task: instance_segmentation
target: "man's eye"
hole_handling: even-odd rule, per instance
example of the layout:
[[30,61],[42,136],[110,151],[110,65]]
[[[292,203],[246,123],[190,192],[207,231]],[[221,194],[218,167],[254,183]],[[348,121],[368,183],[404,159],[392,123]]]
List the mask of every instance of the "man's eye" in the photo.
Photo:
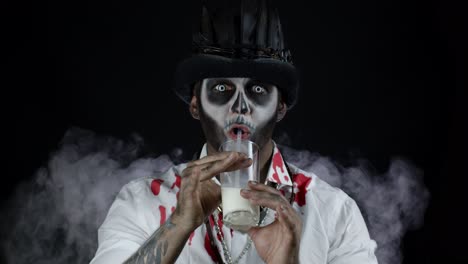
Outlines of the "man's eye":
[[266,93],[266,89],[261,86],[257,85],[253,85],[255,86],[252,86],[252,91],[255,93],[260,94],[264,94]]
[[214,90],[218,92],[224,92],[229,88],[224,84],[217,84],[216,86],[215,84]]

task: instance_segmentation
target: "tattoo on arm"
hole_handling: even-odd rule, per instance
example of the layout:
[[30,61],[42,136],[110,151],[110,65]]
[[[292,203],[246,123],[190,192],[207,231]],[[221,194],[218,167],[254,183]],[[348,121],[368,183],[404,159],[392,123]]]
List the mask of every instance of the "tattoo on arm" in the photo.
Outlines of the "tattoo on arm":
[[168,263],[172,262],[177,258],[184,246],[186,239],[182,241],[176,241],[183,243],[179,246],[175,245],[175,249],[168,255],[169,240],[169,232],[177,226],[172,223],[170,217],[138,250],[129,258],[129,259],[128,259],[123,263],[128,264],[140,264],[154,263],[159,264],[164,263]]

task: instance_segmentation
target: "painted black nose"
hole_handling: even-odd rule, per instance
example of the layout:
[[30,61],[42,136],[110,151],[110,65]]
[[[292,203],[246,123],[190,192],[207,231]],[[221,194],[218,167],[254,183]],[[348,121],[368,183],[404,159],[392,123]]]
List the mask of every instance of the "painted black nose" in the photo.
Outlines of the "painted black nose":
[[241,114],[245,114],[249,112],[249,108],[247,103],[242,93],[239,93],[239,94],[236,100],[232,106],[231,111],[235,113]]

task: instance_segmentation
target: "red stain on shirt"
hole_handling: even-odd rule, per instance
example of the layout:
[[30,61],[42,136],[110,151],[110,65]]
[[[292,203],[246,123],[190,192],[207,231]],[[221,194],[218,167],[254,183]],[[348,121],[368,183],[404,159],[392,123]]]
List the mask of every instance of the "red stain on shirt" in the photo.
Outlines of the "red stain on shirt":
[[215,227],[214,226],[214,219],[212,215],[210,215],[209,218],[209,223],[211,228]]
[[171,212],[172,214],[175,210],[175,207],[171,207]]
[[223,241],[220,239],[224,238],[224,233],[222,231],[223,226],[222,217],[222,213],[219,213],[218,215],[218,219],[217,224],[221,232],[220,233],[213,230],[215,222],[214,219],[213,215],[210,215],[209,220],[210,228],[216,233],[218,241]]
[[293,177],[294,185],[297,189],[297,193],[295,195],[294,199],[296,203],[300,206],[302,206],[306,204],[306,200],[305,198],[307,193],[307,189],[312,179],[311,177],[308,177],[303,174],[299,173],[300,174],[295,174]]
[[159,196],[161,184],[165,181],[160,179],[156,179],[151,182],[151,189],[153,194],[157,196],[158,194]]
[[160,205],[159,207],[160,215],[160,226],[161,226],[165,223],[166,219],[166,209],[165,207]]
[[273,157],[272,160],[273,173],[272,176],[274,180],[278,183],[281,183],[281,181],[277,172],[277,167],[284,171],[284,166],[283,161],[279,152],[276,152]]
[[[171,189],[175,189],[173,188],[177,186],[179,190],[180,188],[181,184],[181,176],[180,176],[176,174],[175,177],[176,178],[175,181],[171,187]],[[179,193],[179,191],[177,191],[176,198],[177,199],[178,199]]]
[[171,189],[172,189],[177,186],[179,189],[181,185],[181,176],[180,176],[176,174],[175,176],[176,180],[175,181],[171,187]]
[[[211,241],[213,242],[213,248],[211,245],[210,239],[207,231],[205,235],[205,241],[204,245],[207,252],[210,256],[214,263],[219,263],[217,259],[222,257],[220,255],[219,257],[219,252],[218,248],[215,243],[215,241]],[[209,215],[209,225],[211,229],[212,233],[217,231],[213,230],[215,222],[214,219],[213,215]],[[222,228],[222,215],[220,212],[218,215],[218,226],[219,224],[221,229]],[[219,233],[218,235],[218,241],[220,238]]]
[[218,261],[214,251],[213,252],[213,248],[211,246],[210,240],[207,232],[205,236],[204,246],[209,256],[210,256],[213,261],[213,262],[217,263],[217,261]]
[[189,238],[189,246],[193,245],[192,244],[192,240],[195,234],[194,230],[190,235]]

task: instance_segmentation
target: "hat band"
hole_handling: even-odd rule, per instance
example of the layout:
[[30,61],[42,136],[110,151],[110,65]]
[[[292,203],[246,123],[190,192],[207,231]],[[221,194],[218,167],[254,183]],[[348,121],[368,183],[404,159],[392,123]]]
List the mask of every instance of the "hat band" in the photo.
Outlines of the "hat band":
[[256,47],[254,48],[246,46],[241,46],[233,48],[223,48],[211,46],[205,46],[199,45],[194,42],[192,48],[193,52],[197,54],[203,54],[216,55],[225,57],[229,58],[244,59],[254,60],[257,59],[274,59],[292,64],[292,57],[290,51],[286,49],[280,50],[275,50],[271,48],[262,48]]

